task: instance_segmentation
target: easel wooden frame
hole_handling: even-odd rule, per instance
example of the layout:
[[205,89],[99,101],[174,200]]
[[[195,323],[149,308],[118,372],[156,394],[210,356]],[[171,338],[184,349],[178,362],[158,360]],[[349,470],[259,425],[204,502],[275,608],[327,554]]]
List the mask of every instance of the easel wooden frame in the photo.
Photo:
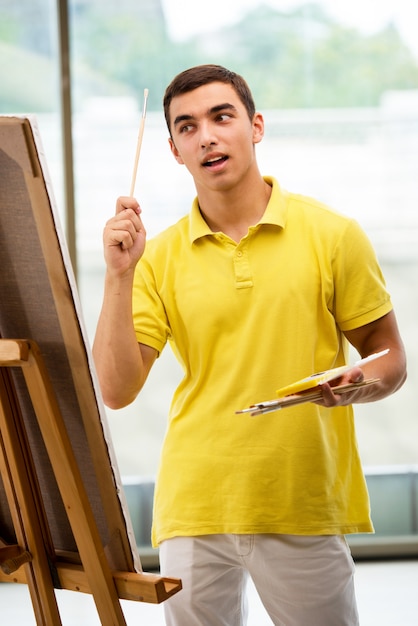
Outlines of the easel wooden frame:
[[[89,503],[66,430],[38,346],[30,341],[0,339],[0,368],[20,367],[22,371],[68,515],[82,562],[82,566],[60,564],[58,559],[54,564],[61,587],[92,593],[102,625],[125,624],[119,598],[159,603],[179,591],[179,580],[163,578],[155,575],[123,572],[111,572],[104,554]],[[24,426],[19,419],[19,413],[11,382],[3,370],[0,385],[0,421],[1,441],[0,468],[6,488],[21,552],[20,557],[24,561],[25,579],[29,587],[38,625],[61,624],[54,593],[50,567],[53,551],[47,547],[48,530],[36,486],[36,477],[31,470],[32,461],[24,433]],[[14,574],[16,580],[22,581],[22,575]],[[18,568],[22,565],[17,558]],[[8,580],[2,575],[0,580]]]
[[[78,310],[79,305],[63,236],[60,232],[42,157],[42,150],[35,120],[0,116],[0,263],[2,271],[0,313],[0,542],[0,582],[19,582],[28,584],[37,624],[47,626],[61,624],[54,587],[92,594],[102,625],[111,626],[126,624],[119,599],[159,603],[181,590],[181,580],[143,573],[101,405],[100,396]],[[5,493],[7,510],[1,511]],[[18,189],[15,195],[14,178]]]

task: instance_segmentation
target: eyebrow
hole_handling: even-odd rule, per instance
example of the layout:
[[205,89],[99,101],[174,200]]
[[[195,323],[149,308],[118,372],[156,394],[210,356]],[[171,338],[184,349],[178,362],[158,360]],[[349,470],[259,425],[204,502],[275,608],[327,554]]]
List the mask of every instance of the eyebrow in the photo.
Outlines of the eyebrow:
[[[212,107],[207,111],[207,115],[209,116],[225,110],[235,111],[237,110],[235,106],[231,104],[226,102]],[[184,121],[189,121],[195,119],[194,115],[186,114],[177,116],[174,120],[173,125],[175,127],[180,123]]]

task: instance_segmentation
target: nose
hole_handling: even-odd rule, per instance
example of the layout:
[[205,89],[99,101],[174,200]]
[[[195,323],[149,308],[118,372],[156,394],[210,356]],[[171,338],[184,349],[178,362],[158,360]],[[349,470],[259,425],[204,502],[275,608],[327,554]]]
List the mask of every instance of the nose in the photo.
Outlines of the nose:
[[202,148],[206,148],[217,144],[216,133],[215,135],[215,130],[212,123],[205,122],[200,125],[200,144]]

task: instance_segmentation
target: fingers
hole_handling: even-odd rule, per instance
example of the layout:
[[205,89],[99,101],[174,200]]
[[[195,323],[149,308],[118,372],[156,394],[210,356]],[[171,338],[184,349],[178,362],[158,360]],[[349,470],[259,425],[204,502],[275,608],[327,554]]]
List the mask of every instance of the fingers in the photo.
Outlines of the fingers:
[[108,241],[111,245],[120,245],[123,250],[128,250],[133,247],[139,234],[146,235],[145,229],[140,217],[141,211],[140,205],[135,198],[127,196],[122,196],[117,199],[116,206],[116,213],[114,217],[107,222],[105,233],[107,233]]
[[322,399],[317,403],[323,406],[329,407],[336,406],[341,398],[342,397],[333,393],[332,388],[328,383],[323,383],[325,384],[321,385]]
[[116,206],[116,215],[123,211],[127,209],[131,209],[132,210],[139,215],[141,211],[140,206],[136,199],[133,197],[126,196],[122,196],[117,199]]
[[120,245],[124,249],[128,249],[133,246],[139,233],[146,234],[142,221],[140,217],[141,209],[136,199],[132,197],[118,197],[116,205],[116,215],[106,223],[105,235],[107,232],[108,242],[114,245]]
[[349,376],[349,382],[355,383],[362,382],[364,379],[364,374],[363,370],[359,367],[354,367],[348,372]]
[[135,243],[139,235],[145,237],[146,233],[142,221],[137,213],[132,209],[125,209],[109,220],[106,225],[105,232],[105,240],[107,240],[108,245],[120,245],[122,249],[127,250],[131,248]]
[[104,254],[108,270],[113,274],[115,273],[119,275],[129,272],[134,268],[144,252],[146,243],[146,232],[141,219],[141,209],[136,199],[131,197],[121,197],[117,199],[116,208],[116,213],[106,224],[103,233]]
[[362,394],[356,389],[349,393],[345,393],[340,395],[338,393],[334,393],[334,386],[345,385],[352,383],[359,383],[364,381],[364,373],[360,367],[353,367],[343,376],[329,383],[325,383],[321,385],[322,399],[317,403],[327,407],[351,404]]

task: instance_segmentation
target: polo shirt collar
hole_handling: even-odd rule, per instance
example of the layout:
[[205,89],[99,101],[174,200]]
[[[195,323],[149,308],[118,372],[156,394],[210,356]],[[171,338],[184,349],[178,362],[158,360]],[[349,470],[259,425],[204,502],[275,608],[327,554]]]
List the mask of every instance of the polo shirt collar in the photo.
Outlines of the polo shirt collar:
[[[271,224],[282,228],[285,224],[287,208],[287,201],[285,192],[282,191],[276,179],[269,176],[264,176],[264,180],[273,187],[270,199],[263,216],[260,220],[258,224]],[[200,211],[199,207],[198,198],[196,197],[193,202],[190,214],[189,228],[191,243],[195,242],[197,239],[214,234],[205,221]]]

